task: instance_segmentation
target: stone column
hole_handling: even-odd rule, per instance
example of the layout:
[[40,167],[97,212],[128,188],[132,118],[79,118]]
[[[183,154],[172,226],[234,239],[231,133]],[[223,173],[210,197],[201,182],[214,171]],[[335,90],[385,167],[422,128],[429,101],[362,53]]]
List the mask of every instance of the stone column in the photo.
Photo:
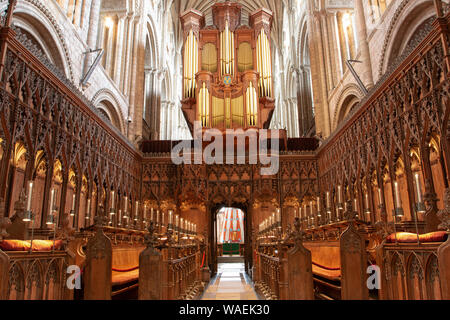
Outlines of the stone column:
[[132,67],[130,75],[130,86],[129,90],[130,104],[129,108],[130,110],[130,115],[133,120],[128,138],[133,142],[142,137],[142,108],[144,101],[144,73],[143,71],[145,67],[145,32],[143,32],[144,20],[142,19],[136,19],[134,25],[134,46],[132,49]]
[[76,1],[74,11],[73,24],[80,27],[81,28],[82,26],[80,25],[81,21],[81,13],[82,9],[81,5],[81,1]]
[[[89,27],[87,39],[87,44],[88,48],[93,49],[97,49],[97,40],[99,19],[101,4],[101,0],[92,0],[90,12]],[[84,71],[84,75],[89,70],[90,64],[92,56],[91,54],[86,54],[85,58]]]
[[354,0],[355,7],[355,11],[357,28],[357,35],[359,44],[360,54],[360,59],[362,62],[362,70],[361,79],[367,88],[371,88],[374,84],[370,51],[367,38],[367,30],[364,11],[364,6],[362,0]]
[[292,137],[299,137],[300,135],[299,130],[298,123],[297,119],[299,119],[298,108],[298,102],[296,97],[293,97],[289,99],[291,103],[291,107],[292,115],[291,113],[292,128],[293,132]]
[[[124,41],[126,41],[125,44],[125,55],[124,59],[127,61],[131,61],[132,57],[132,47],[131,49],[132,39],[134,30],[134,15],[130,14],[129,14],[126,20],[127,28],[126,37]],[[123,80],[122,91],[124,95],[128,95],[129,91],[130,73],[131,66],[128,63],[126,68],[124,68]]]
[[105,47],[105,51],[106,57],[105,69],[108,75],[112,78],[113,76],[112,72],[113,70],[113,46],[114,40],[116,33],[117,24],[114,22],[112,26],[108,29],[109,28],[105,28],[105,34],[107,29],[106,49]]
[[322,31],[320,23],[320,17],[315,15],[313,11],[313,5],[311,1],[308,1],[308,28],[310,31],[310,35],[309,39],[310,43],[311,59],[311,72],[319,76],[313,77],[314,103],[316,107],[316,127],[318,132],[321,132],[324,138],[329,136],[331,131],[330,120],[330,115],[328,101],[328,93],[325,66],[323,65],[324,57],[324,53],[321,35]]
[[122,77],[122,64],[124,60],[123,58],[124,54],[124,44],[124,36],[125,32],[124,31],[126,15],[125,13],[118,15],[117,34],[116,49],[116,53],[114,73],[113,79],[116,84],[120,86],[120,81]]
[[334,20],[335,22],[336,12],[328,11],[327,13],[326,20],[328,32],[329,48],[330,54],[329,58],[331,67],[330,74],[331,80],[331,84],[332,88],[336,87],[340,80],[339,73],[340,64],[339,61],[339,51],[337,47],[336,30]]
[[333,71],[332,73],[333,65],[331,59],[332,52],[329,45],[330,43],[330,34],[328,26],[328,15],[326,10],[321,10],[320,15],[320,23],[322,27],[323,44],[324,50],[324,61],[326,72],[326,78],[327,82],[328,90],[331,90],[334,86],[332,77]]

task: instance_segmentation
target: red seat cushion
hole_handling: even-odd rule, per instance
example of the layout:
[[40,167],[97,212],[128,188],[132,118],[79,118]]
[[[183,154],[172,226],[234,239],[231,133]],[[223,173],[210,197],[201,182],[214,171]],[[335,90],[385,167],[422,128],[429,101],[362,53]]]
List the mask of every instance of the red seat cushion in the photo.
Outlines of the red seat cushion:
[[[30,250],[31,242],[30,240],[2,240],[0,243],[0,249],[4,251],[26,251]],[[51,251],[54,245],[54,250],[60,250],[63,246],[63,240],[56,240],[55,242],[52,240],[33,240],[33,251]]]
[[135,269],[135,270],[124,272],[116,271],[112,271],[112,284],[113,286],[122,285],[128,283],[132,281],[138,280],[139,276],[139,269]]
[[339,268],[328,268],[319,264],[312,262],[312,270],[313,274],[317,275],[330,280],[335,281],[340,281],[341,279],[341,269]]
[[[396,241],[400,243],[413,243],[417,242],[417,234],[413,233],[402,232],[398,232],[388,236],[386,242],[389,243],[395,243]],[[447,233],[444,231],[433,232],[419,235],[419,241],[423,243],[432,242],[443,242],[447,240]]]

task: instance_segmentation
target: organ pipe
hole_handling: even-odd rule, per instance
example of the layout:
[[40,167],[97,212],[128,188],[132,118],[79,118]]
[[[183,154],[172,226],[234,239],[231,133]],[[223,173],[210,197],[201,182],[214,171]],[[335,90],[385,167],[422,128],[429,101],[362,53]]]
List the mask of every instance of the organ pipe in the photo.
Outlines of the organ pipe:
[[192,30],[191,30],[186,40],[184,52],[184,58],[185,56],[184,65],[184,98],[193,98],[195,94],[196,83],[195,80],[195,76],[198,71],[198,45],[197,40]]
[[270,46],[268,38],[263,29],[257,39],[257,69],[260,74],[259,88],[261,97],[272,97],[272,86],[271,59]]
[[250,82],[249,86],[246,91],[246,99],[247,117],[248,125],[251,126],[257,126],[258,103],[258,96],[252,82]]
[[234,43],[234,33],[229,30],[229,24],[226,20],[225,30],[220,34],[221,54],[221,65],[222,75],[234,75],[234,64],[235,60]]
[[203,85],[201,89],[200,88],[199,99],[199,105],[198,103],[199,109],[199,119],[202,123],[202,127],[207,127],[208,125],[209,119],[210,99],[210,95],[205,83],[203,83]]

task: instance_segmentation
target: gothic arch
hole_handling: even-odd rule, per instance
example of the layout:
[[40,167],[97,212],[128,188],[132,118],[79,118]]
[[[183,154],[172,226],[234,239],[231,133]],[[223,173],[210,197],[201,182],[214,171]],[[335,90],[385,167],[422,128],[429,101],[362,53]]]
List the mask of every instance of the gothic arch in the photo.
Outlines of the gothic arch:
[[[59,27],[58,23],[42,1],[38,0],[19,0],[14,11],[13,24],[19,23],[19,27],[28,26],[28,30],[32,26],[39,36],[40,40],[50,46],[53,57],[56,61],[55,64],[69,80],[73,82],[74,80],[73,70],[67,45],[65,40],[63,31]],[[1,11],[6,10],[7,2],[0,6]]]
[[107,89],[102,89],[95,94],[92,100],[92,102],[107,119],[123,134],[125,133],[124,115],[122,113],[120,106],[120,104],[111,91]]
[[334,114],[332,127],[334,131],[338,126],[345,118],[348,115],[352,108],[356,106],[356,104],[360,102],[363,96],[363,94],[359,88],[354,84],[349,84],[345,86],[340,95],[337,104]]
[[379,77],[380,77],[387,72],[390,65],[397,56],[401,55],[406,46],[418,28],[412,28],[412,26],[420,26],[436,13],[431,0],[403,0],[394,14],[386,35],[382,50],[379,68]]
[[[153,20],[152,21],[151,17],[147,17],[147,21],[146,26],[147,24],[146,33],[146,67],[156,67],[158,63],[159,52],[158,51],[158,40],[156,36],[155,31]],[[149,56],[147,56],[147,48],[148,50]]]

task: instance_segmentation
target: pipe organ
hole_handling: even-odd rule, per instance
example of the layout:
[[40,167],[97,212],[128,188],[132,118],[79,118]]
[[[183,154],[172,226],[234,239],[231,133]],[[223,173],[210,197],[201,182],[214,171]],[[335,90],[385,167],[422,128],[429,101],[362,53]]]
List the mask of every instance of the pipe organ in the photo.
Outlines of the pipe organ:
[[184,50],[184,60],[185,64],[184,73],[184,98],[193,98],[195,93],[196,84],[195,80],[195,76],[198,71],[198,43],[196,38],[193,33],[192,28],[186,40],[186,44]]
[[205,18],[203,13],[192,9],[180,15],[184,33],[184,43],[183,72],[184,76],[182,110],[192,132],[195,120],[201,122],[202,128],[214,128],[222,130],[241,128],[245,129],[252,128],[260,129],[269,127],[274,108],[272,73],[272,64],[270,42],[270,33],[272,21],[272,12],[266,9],[259,9],[250,15],[250,26],[241,25],[241,5],[233,2],[216,3],[212,8],[213,25],[205,26]]

